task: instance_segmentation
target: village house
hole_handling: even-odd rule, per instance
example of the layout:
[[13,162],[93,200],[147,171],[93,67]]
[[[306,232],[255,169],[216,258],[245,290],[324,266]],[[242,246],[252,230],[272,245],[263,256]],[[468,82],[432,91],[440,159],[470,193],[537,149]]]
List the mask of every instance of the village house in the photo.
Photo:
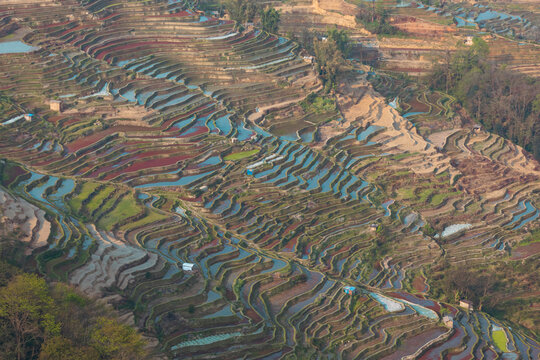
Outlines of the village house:
[[454,324],[453,321],[453,317],[448,315],[447,315],[443,317],[442,320],[444,324],[447,328],[453,328]]
[[471,301],[467,300],[460,300],[459,306],[469,311],[474,311],[473,303]]
[[50,100],[49,104],[50,106],[50,110],[58,112],[62,112],[63,110],[63,105],[62,101],[58,100]]
[[354,295],[356,292],[356,288],[352,286],[347,286],[343,288],[345,289],[344,290],[345,294],[350,295]]

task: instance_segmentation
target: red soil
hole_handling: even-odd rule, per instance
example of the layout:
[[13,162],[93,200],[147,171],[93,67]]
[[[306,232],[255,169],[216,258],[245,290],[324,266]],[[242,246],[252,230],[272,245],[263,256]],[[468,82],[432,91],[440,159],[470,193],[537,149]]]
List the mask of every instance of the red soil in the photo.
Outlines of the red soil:
[[515,260],[521,260],[535,255],[539,253],[540,253],[540,242],[535,243],[524,246],[519,246],[512,249],[512,259]]
[[245,315],[249,318],[255,323],[262,321],[262,318],[252,309],[248,309],[247,311],[246,309]]
[[61,37],[63,36],[71,33],[77,31],[89,28],[93,28],[95,26],[93,25],[80,25],[71,29],[66,30],[59,35]]
[[195,198],[189,197],[179,197],[180,200],[188,202],[193,202],[198,203],[202,202],[202,196],[200,196]]
[[[32,163],[33,166],[41,167],[42,166],[46,166],[56,161],[58,161],[62,159],[63,158],[56,153],[55,154],[51,154],[46,160],[36,163]],[[39,158],[39,160],[43,160],[43,158]]]
[[111,14],[103,18],[99,19],[100,21],[104,21],[112,18],[120,14],[114,13]]
[[270,244],[262,248],[267,249],[271,249],[278,245],[280,241],[280,239],[278,239],[276,240]]
[[44,29],[48,28],[57,27],[61,26],[64,27],[69,24],[74,23],[74,21],[65,21],[67,22],[57,23],[53,23],[51,24],[38,26],[39,29]]
[[253,32],[250,33],[250,34],[246,36],[241,40],[235,43],[236,44],[240,44],[249,40],[253,39],[255,37]]
[[291,252],[295,249],[297,243],[298,237],[301,235],[297,235],[289,241],[286,245],[286,246],[282,248],[282,251]]
[[457,314],[458,310],[454,307],[447,304],[441,303],[441,307],[447,309],[454,317]]
[[493,360],[498,358],[497,354],[491,349],[489,348],[485,351],[484,355],[484,359],[489,360]]
[[178,136],[180,137],[178,138],[186,138],[195,136],[203,134],[208,133],[209,129],[205,126],[195,126],[196,130],[193,132],[188,133],[190,134]]
[[[123,45],[112,45],[109,43],[102,46],[98,48],[93,49],[90,54],[91,55],[101,51],[98,55],[94,56],[99,60],[103,60],[105,56],[111,52],[116,52],[120,51],[133,49],[146,48],[161,47],[161,45],[181,45],[185,42],[175,41],[142,41],[140,42],[131,43]],[[119,43],[125,43],[125,39],[123,40],[118,40]]]
[[[440,353],[440,346],[436,346],[428,351],[418,359],[422,360],[426,360],[439,359],[441,354]],[[465,335],[465,333],[461,327],[455,327],[455,331],[451,337],[444,343],[441,345],[444,345],[449,342],[456,339],[457,338],[463,338]]]
[[382,360],[399,360],[403,357],[414,353],[422,346],[428,342],[436,338],[445,332],[445,330],[441,328],[434,328],[436,329],[431,329],[420,334],[403,340],[401,345],[398,347],[396,352],[386,357],[382,358]]
[[269,298],[270,306],[271,309],[274,314],[278,313],[286,302],[295,297],[304,293],[312,290],[317,284],[321,279],[316,277],[317,276],[313,276],[306,282],[297,284],[291,288],[277,294]]
[[427,285],[423,276],[416,276],[414,280],[413,281],[413,288],[417,291],[422,293],[427,291]]
[[287,227],[283,233],[283,236],[287,235],[290,232],[294,230],[301,225],[307,222],[305,221],[307,220],[303,220],[303,221],[296,223],[293,224]]
[[234,301],[236,300],[236,296],[232,290],[228,289],[226,289],[226,293],[225,295],[226,299],[228,299],[230,301]]
[[[217,238],[212,241],[213,242],[208,243],[197,249],[192,253],[197,254],[204,250],[208,248],[213,247],[218,245],[218,240]],[[186,237],[194,236],[197,235],[197,232],[194,232],[190,234],[185,236]]]
[[429,107],[425,104],[421,102],[420,103],[417,99],[413,99],[413,100],[407,102],[411,107],[412,108],[408,110],[411,112],[427,112],[429,111]]
[[80,121],[82,119],[75,117],[73,118],[72,118],[66,121],[61,125],[65,127],[66,127],[70,125]]
[[109,135],[119,132],[126,132],[149,131],[153,131],[154,129],[149,127],[139,126],[135,126],[124,125],[120,126],[115,126],[105,130],[98,132],[86,137],[78,139],[69,144],[65,145],[69,152],[75,152],[79,150],[89,146],[99,141]]
[[4,184],[5,186],[9,186],[17,177],[25,173],[26,171],[22,168],[18,166],[15,166],[11,168],[9,172],[5,172],[7,177]]
[[65,116],[59,115],[55,116],[53,116],[48,119],[48,121],[54,124],[56,124],[61,120],[65,118]]
[[78,171],[77,175],[81,175],[87,172],[93,168],[93,166],[91,165],[85,167]]
[[183,155],[179,155],[177,156],[148,160],[140,162],[135,162],[127,167],[116,172],[111,173],[104,178],[104,180],[109,180],[114,178],[122,174],[128,173],[155,167],[161,167],[170,166],[176,164],[177,162],[191,158],[193,156]]

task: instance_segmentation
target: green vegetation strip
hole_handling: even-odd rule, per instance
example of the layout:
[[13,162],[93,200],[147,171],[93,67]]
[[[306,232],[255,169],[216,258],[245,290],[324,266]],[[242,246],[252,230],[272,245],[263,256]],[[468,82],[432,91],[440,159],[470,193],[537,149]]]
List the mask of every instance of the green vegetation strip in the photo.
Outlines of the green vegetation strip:
[[225,157],[225,160],[228,161],[235,161],[250,157],[258,153],[259,151],[259,149],[254,149],[256,150],[245,151],[231,154]]
[[494,342],[498,349],[499,349],[504,352],[508,352],[507,345],[507,340],[505,332],[502,330],[496,330],[498,331],[493,331],[493,334],[492,334]]

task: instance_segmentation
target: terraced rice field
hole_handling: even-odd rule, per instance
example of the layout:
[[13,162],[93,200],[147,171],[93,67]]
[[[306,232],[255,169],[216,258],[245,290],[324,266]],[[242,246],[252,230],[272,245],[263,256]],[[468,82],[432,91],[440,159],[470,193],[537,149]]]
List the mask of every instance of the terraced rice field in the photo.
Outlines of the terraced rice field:
[[[400,104],[410,116],[402,117],[368,86],[366,75],[358,75],[364,94],[358,100],[364,115],[352,118],[343,108],[317,114],[305,112],[298,102],[322,87],[311,66],[300,58],[295,42],[254,29],[239,34],[231,21],[204,16],[190,1],[69,1],[60,6],[42,7],[35,4],[0,5],[0,17],[19,17],[33,31],[23,39],[40,50],[0,56],[0,76],[2,80],[0,148],[2,183],[11,196],[30,205],[36,216],[29,235],[30,250],[43,274],[75,284],[91,296],[106,297],[116,307],[134,315],[136,324],[150,337],[158,338],[160,349],[171,358],[269,359],[333,357],[351,359],[399,358],[413,354],[418,358],[495,358],[494,350],[530,359],[539,357],[540,347],[529,330],[478,311],[468,313],[455,304],[430,300],[430,267],[443,260],[473,266],[509,260],[509,252],[529,226],[538,224],[540,183],[532,162],[521,150],[498,137],[465,129],[444,135],[438,150],[422,137],[436,133],[425,129],[432,121],[437,132],[444,130],[452,100],[433,93]],[[507,337],[507,349],[489,329],[498,325]],[[60,113],[49,109],[50,99],[62,99],[65,109]],[[426,114],[417,134],[410,122],[420,111]],[[446,329],[440,320],[445,313],[454,314],[454,328]],[[5,122],[31,110],[35,115],[31,121]],[[428,236],[422,232],[428,221],[440,236]],[[342,290],[347,285],[357,286],[358,293],[351,297]],[[471,224],[453,233],[444,230],[453,224]],[[195,263],[196,272],[182,271],[182,263]],[[393,88],[382,78],[380,87]],[[49,236],[41,231],[50,225]]]

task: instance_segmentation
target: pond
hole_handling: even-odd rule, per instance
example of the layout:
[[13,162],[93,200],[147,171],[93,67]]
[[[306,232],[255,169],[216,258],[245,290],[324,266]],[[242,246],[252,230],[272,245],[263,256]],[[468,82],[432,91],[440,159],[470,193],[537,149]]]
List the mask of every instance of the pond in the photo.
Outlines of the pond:
[[454,234],[460,231],[468,229],[472,227],[472,225],[470,224],[455,224],[447,227],[443,230],[440,236],[443,238]]
[[241,123],[240,126],[237,127],[238,133],[238,139],[239,141],[243,141],[247,140],[253,136],[254,135],[253,131],[247,129],[244,125],[244,123]]
[[369,136],[373,134],[377,131],[381,129],[384,129],[384,127],[372,125],[371,125],[368,127],[358,135],[357,139],[358,141],[362,141],[366,140]]
[[25,116],[23,115],[19,115],[17,116],[16,116],[2,123],[1,125],[8,125],[13,123],[23,118]]
[[214,313],[206,315],[201,318],[205,319],[221,317],[230,316],[234,316],[235,314],[232,310],[230,305],[228,306],[226,306],[220,310]]
[[403,304],[399,302],[379,294],[370,292],[369,295],[378,302],[389,312],[396,312],[401,311],[405,308]]
[[178,344],[170,348],[173,351],[179,349],[183,347],[192,346],[202,346],[211,344],[216,342],[225,340],[242,335],[242,333],[238,332],[233,333],[214,335],[203,338],[191,340],[186,341]]
[[12,41],[8,42],[0,42],[0,54],[26,53],[34,51],[39,49],[39,47],[34,47],[26,44],[21,41]]
[[385,211],[385,216],[390,216],[391,212],[392,211],[388,208],[394,203],[394,200],[392,199],[390,199],[386,201],[381,205],[382,207]]
[[463,19],[463,18],[460,17],[456,17],[454,18],[457,24],[457,27],[473,26],[477,25],[472,21]]
[[135,189],[140,188],[147,188],[159,186],[163,187],[174,186],[185,186],[190,184],[200,179],[213,173],[213,171],[209,171],[211,172],[207,172],[195,175],[188,176],[184,176],[176,181],[158,182],[139,185],[134,187]]
[[294,142],[298,140],[299,139],[297,133],[291,133],[289,134],[283,135],[279,137],[282,141],[283,140]]
[[217,127],[222,133],[223,135],[227,136],[231,132],[232,128],[229,118],[231,114],[227,114],[229,115],[223,116],[215,120],[215,123]]
[[425,112],[411,112],[404,114],[403,117],[406,118],[407,118],[423,114],[425,114]]
[[397,106],[398,98],[399,97],[395,97],[393,101],[388,104],[390,106],[395,109],[397,109],[398,105]]
[[213,156],[206,159],[206,160],[200,163],[201,168],[202,167],[206,166],[215,165],[219,164],[221,162],[221,158],[218,156]]
[[515,227],[516,229],[520,228],[528,222],[534,220],[537,216],[538,215],[527,218],[531,213],[532,213],[538,210],[534,207],[530,201],[527,201],[523,202],[523,201],[519,203],[518,208],[515,212],[521,211],[525,209],[525,211],[513,216],[513,217],[511,221],[508,225],[508,226],[512,226],[523,218],[525,217],[527,219],[524,220],[516,226]]

